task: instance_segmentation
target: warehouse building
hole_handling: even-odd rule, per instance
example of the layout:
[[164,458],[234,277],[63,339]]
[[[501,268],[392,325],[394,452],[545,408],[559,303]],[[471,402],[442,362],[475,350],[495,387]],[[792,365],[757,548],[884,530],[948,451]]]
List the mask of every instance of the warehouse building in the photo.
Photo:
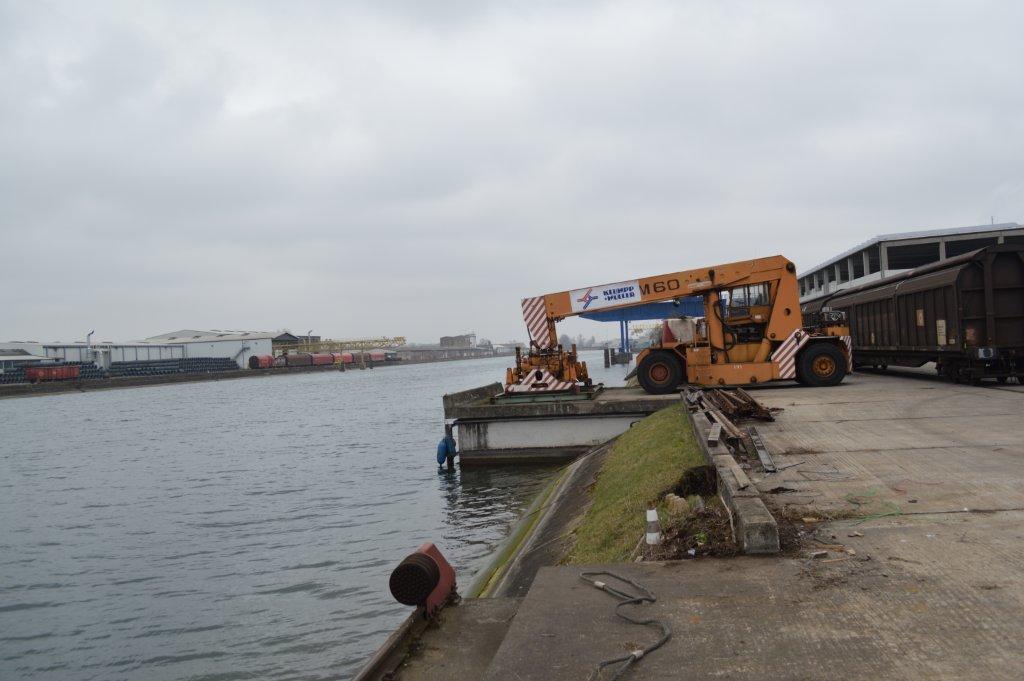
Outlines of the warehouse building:
[[67,343],[9,342],[0,344],[0,354],[13,356],[21,354],[28,359],[12,360],[14,365],[39,360],[49,363],[62,363],[93,364],[103,369],[109,369],[112,363],[117,363],[173,359],[180,359],[184,357],[184,348],[179,345],[174,346],[143,344],[120,344],[107,342],[91,343]]
[[176,346],[181,348],[182,358],[230,358],[241,368],[247,367],[249,358],[254,355],[273,355],[273,340],[280,336],[280,332],[219,331],[180,330],[147,338],[141,342],[143,346],[162,347]]
[[93,363],[102,368],[108,369],[112,363],[162,360],[167,359],[180,359],[185,356],[183,347],[179,345],[154,345],[146,343],[134,343],[124,344],[104,342],[90,344],[80,343],[63,344],[59,343],[45,344],[43,350],[47,356],[63,362],[74,363]]
[[441,336],[439,345],[443,348],[473,348],[477,347],[477,339],[475,333],[471,333],[453,336]]
[[803,272],[798,278],[802,302],[839,290],[852,287],[998,243],[1024,243],[1024,227],[1016,222],[948,229],[930,230],[880,235]]
[[29,351],[21,348],[7,347],[0,347],[0,374],[16,369],[43,364],[52,363],[54,360],[41,354],[33,354]]
[[180,330],[129,343],[115,343],[107,341],[84,343],[41,343],[33,341],[0,343],[0,354],[11,356],[4,364],[9,367],[39,361],[85,364],[94,364],[100,369],[107,371],[120,365],[144,363],[165,363],[178,361],[210,359],[215,360],[230,359],[239,368],[247,368],[251,355],[272,355],[275,340],[296,338],[288,334],[263,332]]

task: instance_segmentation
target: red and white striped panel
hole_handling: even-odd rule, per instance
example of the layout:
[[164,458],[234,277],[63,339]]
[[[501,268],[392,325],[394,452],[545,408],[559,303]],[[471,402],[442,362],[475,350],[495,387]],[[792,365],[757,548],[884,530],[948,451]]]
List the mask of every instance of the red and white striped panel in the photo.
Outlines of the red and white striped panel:
[[519,383],[506,386],[506,392],[511,393],[536,392],[546,392],[568,390],[572,389],[575,384],[570,381],[559,381],[546,369],[536,369],[531,371]]
[[798,351],[808,342],[810,337],[803,329],[798,329],[793,332],[787,338],[776,350],[773,354],[772,359],[779,367],[779,375],[780,379],[796,379],[796,373],[795,362]]
[[546,313],[545,298],[541,297],[527,298],[522,300],[523,317],[531,340],[535,342],[539,348],[544,349],[550,347]]
[[839,337],[844,345],[847,359],[847,371],[852,373],[853,369],[852,338],[853,337],[849,335]]

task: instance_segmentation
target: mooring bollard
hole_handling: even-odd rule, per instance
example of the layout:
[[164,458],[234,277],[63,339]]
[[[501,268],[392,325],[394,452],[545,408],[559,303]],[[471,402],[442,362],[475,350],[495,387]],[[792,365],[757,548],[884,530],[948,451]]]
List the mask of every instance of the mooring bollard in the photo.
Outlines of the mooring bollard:
[[660,524],[657,511],[653,501],[646,512],[646,544],[650,546],[660,545],[661,541],[661,533]]

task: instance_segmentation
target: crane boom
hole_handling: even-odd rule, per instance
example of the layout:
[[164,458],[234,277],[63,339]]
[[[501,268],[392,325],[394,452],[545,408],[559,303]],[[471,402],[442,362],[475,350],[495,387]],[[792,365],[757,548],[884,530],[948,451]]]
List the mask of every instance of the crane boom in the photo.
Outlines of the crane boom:
[[[523,299],[522,303],[524,319],[531,341],[540,349],[553,348],[558,344],[555,323],[565,318],[593,311],[627,308],[653,302],[661,302],[702,294],[711,289],[769,282],[784,279],[781,272],[795,273],[795,268],[783,255],[759,258],[626,281],[559,292]],[[795,276],[791,276],[791,292],[797,296],[793,304],[798,306],[799,297]]]

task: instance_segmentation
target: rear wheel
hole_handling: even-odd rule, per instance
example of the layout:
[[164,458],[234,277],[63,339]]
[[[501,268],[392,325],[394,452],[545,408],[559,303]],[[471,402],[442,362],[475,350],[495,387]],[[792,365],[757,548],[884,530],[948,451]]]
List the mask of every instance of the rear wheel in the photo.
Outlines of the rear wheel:
[[846,375],[846,358],[836,345],[829,343],[819,342],[809,344],[801,353],[797,359],[797,375],[800,382],[806,385],[816,387],[824,387],[838,385]]
[[640,363],[637,369],[637,377],[640,384],[647,393],[654,394],[665,394],[673,392],[682,381],[682,365],[678,358],[671,352],[661,350],[649,353]]

